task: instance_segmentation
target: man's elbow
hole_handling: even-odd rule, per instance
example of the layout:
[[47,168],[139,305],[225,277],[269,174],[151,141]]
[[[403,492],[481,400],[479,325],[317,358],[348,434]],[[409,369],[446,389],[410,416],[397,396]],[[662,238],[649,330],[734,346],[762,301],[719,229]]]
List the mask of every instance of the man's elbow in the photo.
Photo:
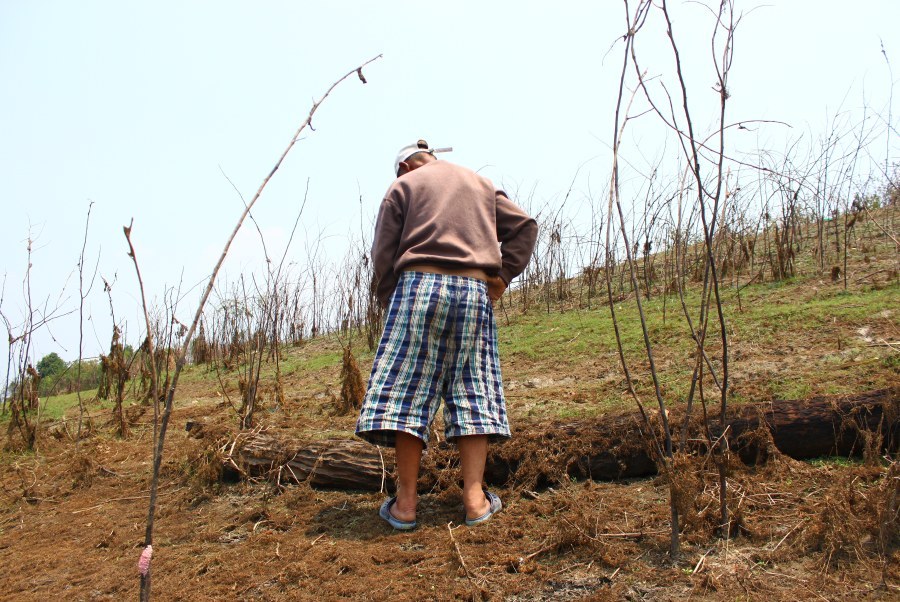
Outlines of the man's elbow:
[[534,247],[536,242],[539,230],[537,222],[531,217],[525,224],[522,229],[521,234],[523,240],[527,245],[529,249],[529,255]]

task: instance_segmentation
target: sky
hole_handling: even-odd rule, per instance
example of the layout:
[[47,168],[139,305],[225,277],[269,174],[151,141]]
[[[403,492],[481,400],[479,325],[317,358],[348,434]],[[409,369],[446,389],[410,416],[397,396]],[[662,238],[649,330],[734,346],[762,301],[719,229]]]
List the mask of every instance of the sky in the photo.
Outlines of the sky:
[[[614,113],[626,26],[622,1],[369,2],[228,1],[0,0],[0,276],[3,288],[0,309],[16,334],[26,312],[27,245],[32,240],[30,279],[32,306],[42,313],[58,307],[56,319],[34,334],[33,361],[53,351],[70,361],[78,356],[78,260],[91,207],[84,262],[99,275],[85,303],[84,357],[95,356],[109,344],[111,296],[116,320],[126,325],[130,342],[138,345],[143,323],[136,280],[121,227],[133,222],[132,236],[150,303],[160,304],[165,290],[181,286],[180,321],[190,322],[199,292],[243,209],[241,196],[250,199],[318,98],[339,78],[375,56],[382,56],[365,68],[366,85],[354,75],[333,90],[266,189],[253,213],[271,256],[280,258],[302,205],[301,226],[287,257],[300,265],[308,248],[323,240],[329,258],[337,262],[351,237],[370,227],[383,193],[394,177],[390,167],[397,149],[420,138],[455,150],[442,158],[479,170],[525,205],[561,197],[571,185],[583,196],[601,195],[608,179]],[[730,120],[772,120],[735,145],[783,147],[798,136],[819,137],[837,113],[857,114],[870,106],[886,115],[893,83],[882,48],[900,76],[900,4],[894,0],[772,0],[765,4],[736,2],[743,17],[736,34],[729,105]],[[707,129],[715,121],[714,73],[708,56],[712,14],[696,2],[669,4],[701,125]],[[248,222],[228,256],[223,278],[233,279],[262,265],[261,237]],[[654,18],[635,43],[650,77],[672,70],[664,30]],[[635,164],[651,165],[662,144],[657,125],[633,133],[622,153]],[[112,284],[106,295],[99,277]]]

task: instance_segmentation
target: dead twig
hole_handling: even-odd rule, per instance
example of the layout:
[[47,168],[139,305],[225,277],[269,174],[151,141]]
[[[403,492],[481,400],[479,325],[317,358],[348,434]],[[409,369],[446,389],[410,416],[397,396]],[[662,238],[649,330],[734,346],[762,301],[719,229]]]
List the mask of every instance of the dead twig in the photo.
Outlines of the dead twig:
[[[138,496],[131,496],[107,499],[93,506],[78,509],[71,512],[73,514],[79,514],[88,511],[100,508],[110,503],[124,501],[131,501],[145,499],[149,499],[150,495],[149,491],[147,494]],[[169,494],[175,493],[185,488],[181,487],[176,489],[157,493],[158,496],[162,493]]]
[[705,560],[708,555],[713,552],[713,549],[710,549],[701,556],[697,563],[692,571],[692,574],[697,574],[700,569],[704,563]]
[[385,489],[386,469],[382,451],[380,446],[375,446],[378,451],[381,464],[382,473],[381,482],[380,486],[379,493],[384,493]]
[[858,284],[870,278],[879,274],[886,273],[890,274],[891,270],[886,269],[882,269],[870,273],[863,276],[853,281],[854,285]]
[[669,530],[655,530],[653,531],[627,532],[617,533],[601,533],[596,535],[595,540],[606,539],[637,538],[639,539],[649,535],[660,535],[669,533]]
[[[154,455],[153,476],[151,482],[150,504],[145,539],[145,549],[152,544],[152,536],[155,511],[155,493],[161,466],[166,432],[174,401],[174,397],[180,375],[195,332],[202,316],[205,305],[214,287],[218,273],[238,232],[274,174],[280,167],[287,155],[299,139],[302,131],[311,126],[312,117],[318,108],[336,87],[351,75],[361,72],[362,68],[383,56],[378,55],[350,71],[331,85],[322,97],[314,102],[307,117],[292,137],[289,143],[271,170],[265,177],[251,200],[245,207],[235,227],[226,242],[222,252],[211,274],[206,288],[199,302],[193,321],[185,334],[184,341],[177,357],[175,371],[167,393]],[[150,600],[150,571],[148,566],[147,571],[141,571],[141,601],[146,602]],[[130,225],[126,230],[126,239],[130,230]]]
[[882,339],[880,342],[867,344],[866,347],[887,347],[895,351],[900,351],[900,341],[887,341]]
[[866,203],[863,203],[862,206],[868,217],[885,235],[891,239],[898,248],[900,248],[900,241],[896,238],[881,225],[870,213]]
[[806,518],[801,520],[795,526],[790,529],[772,550],[774,553],[794,531],[806,522]]
[[447,524],[448,531],[450,535],[450,540],[452,544],[459,562],[464,571],[466,576],[470,583],[474,588],[478,587],[466,563],[459,546],[455,539],[453,532],[452,522]]

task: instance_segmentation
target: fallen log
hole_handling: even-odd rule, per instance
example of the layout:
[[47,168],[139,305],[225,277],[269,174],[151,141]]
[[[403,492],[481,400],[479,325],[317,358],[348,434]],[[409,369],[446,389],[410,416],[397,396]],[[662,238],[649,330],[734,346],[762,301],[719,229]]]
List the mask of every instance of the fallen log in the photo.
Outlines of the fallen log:
[[251,438],[236,452],[235,463],[247,474],[253,476],[267,475],[275,479],[300,482],[307,481],[314,486],[336,489],[382,490],[388,488],[388,480],[394,469],[393,450],[382,449],[358,440],[332,439],[310,444],[260,433]]
[[[712,437],[724,436],[731,448],[747,465],[764,461],[777,452],[799,460],[825,456],[859,456],[866,450],[897,452],[900,445],[900,389],[896,387],[850,396],[745,404],[735,409],[722,428],[714,415],[711,420]],[[567,477],[612,480],[656,474],[652,440],[659,432],[650,433],[637,413],[624,413],[575,422],[524,425],[515,432],[512,440],[492,446],[484,477],[488,484],[501,485],[513,482],[540,487]],[[246,475],[286,481],[308,482],[314,487],[376,491],[393,489],[394,458],[392,449],[378,448],[354,438],[307,443],[284,435],[245,434],[227,462]],[[444,471],[455,468],[455,454],[450,444],[442,443],[427,450],[421,485],[427,490],[446,477]],[[706,443],[696,415],[693,419],[691,450],[702,452]],[[683,414],[670,411],[670,424],[681,425]]]

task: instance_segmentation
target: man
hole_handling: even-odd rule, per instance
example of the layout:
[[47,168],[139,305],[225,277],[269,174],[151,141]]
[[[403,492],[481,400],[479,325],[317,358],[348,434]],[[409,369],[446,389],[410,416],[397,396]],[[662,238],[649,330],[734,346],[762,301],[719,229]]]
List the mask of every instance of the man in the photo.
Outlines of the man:
[[484,522],[503,507],[498,497],[484,489],[483,478],[489,440],[508,438],[510,434],[503,393],[492,304],[504,293],[510,281],[523,271],[531,255],[537,234],[537,223],[488,180],[465,168],[437,159],[423,139],[400,150],[393,166],[396,179],[383,198],[376,225],[372,253],[378,299],[388,310],[385,329],[375,358],[356,433],[371,443],[395,447],[398,478],[396,495],[385,501],[378,514],[396,529],[411,529],[416,526],[417,482],[422,452],[428,441],[429,428],[443,397],[446,438],[458,446],[463,480],[463,503],[468,526]]

